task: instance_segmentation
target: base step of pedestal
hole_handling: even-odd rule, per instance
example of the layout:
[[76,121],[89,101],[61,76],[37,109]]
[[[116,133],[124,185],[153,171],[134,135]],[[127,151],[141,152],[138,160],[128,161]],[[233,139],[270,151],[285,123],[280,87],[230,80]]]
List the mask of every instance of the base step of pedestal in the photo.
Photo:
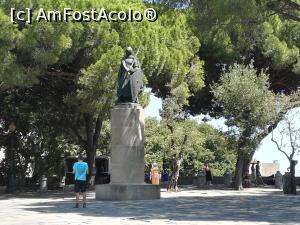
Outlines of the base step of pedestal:
[[95,188],[96,196],[96,200],[113,201],[139,200],[161,199],[160,198],[160,189],[159,185],[143,184],[104,184],[100,185],[96,185]]

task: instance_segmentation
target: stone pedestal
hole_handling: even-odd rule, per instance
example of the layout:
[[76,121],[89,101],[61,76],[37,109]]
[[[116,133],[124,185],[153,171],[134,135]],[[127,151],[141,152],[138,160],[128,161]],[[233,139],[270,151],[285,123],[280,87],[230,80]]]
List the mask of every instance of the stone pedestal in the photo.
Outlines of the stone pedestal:
[[290,179],[291,181],[291,174],[288,172],[286,172],[284,176],[283,174],[283,190],[284,194],[291,194],[292,190],[291,183]]
[[206,183],[206,176],[204,171],[200,171],[197,177],[197,182],[196,182],[198,187],[201,188],[205,187]]
[[45,175],[43,175],[40,181],[40,191],[43,192],[47,191],[47,179]]
[[232,176],[230,172],[225,172],[223,177],[224,181],[224,186],[227,187],[231,187],[232,181]]
[[292,176],[290,172],[286,172],[284,176],[283,174],[283,190],[284,194],[296,194],[296,185],[292,186],[291,182],[292,178]]
[[158,185],[154,185],[143,183],[145,184],[130,184],[126,183],[128,184],[110,184],[96,185],[95,189],[96,193],[96,198],[97,200],[108,201],[115,201],[136,200],[142,200],[159,199],[160,197],[160,186]]
[[111,159],[111,184],[96,185],[96,200],[131,200],[154,199],[160,199],[160,189],[158,185],[152,185],[144,183],[144,124],[145,124],[143,108],[139,104],[131,103],[124,104],[117,104],[111,112],[111,130],[112,134],[111,139],[112,148]]
[[275,175],[275,188],[282,189],[283,187],[283,177],[281,173],[279,172],[281,171],[277,171],[277,173]]

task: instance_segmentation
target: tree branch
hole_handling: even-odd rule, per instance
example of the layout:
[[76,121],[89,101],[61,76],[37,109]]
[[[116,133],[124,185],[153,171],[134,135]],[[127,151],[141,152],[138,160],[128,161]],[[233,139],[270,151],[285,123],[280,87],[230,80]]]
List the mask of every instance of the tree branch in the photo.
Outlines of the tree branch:
[[[295,2],[288,0],[282,0],[278,1],[279,5],[278,6],[275,2],[271,2],[266,5],[269,9],[279,14],[288,19],[293,20],[299,22],[300,22],[300,18],[285,11],[285,6],[289,6],[289,9],[292,10],[297,10],[297,12],[300,8],[300,5]],[[282,7],[280,4],[280,2],[284,4]]]
[[44,73],[46,74],[45,75],[52,78],[60,78],[58,79],[73,81],[77,79],[78,78],[78,74],[74,73],[65,72],[61,71],[48,71]]
[[290,96],[290,98],[289,105],[282,110],[281,111],[277,117],[273,124],[269,125],[268,127],[262,135],[266,135],[265,136],[272,132],[278,125],[279,123],[287,112],[292,109],[300,106],[300,93],[298,90],[297,92]]
[[285,5],[287,5],[291,8],[296,10],[300,10],[300,5],[297,3],[293,1],[289,0],[281,0],[287,4]]
[[291,122],[289,120],[288,122],[288,130],[289,134],[290,144],[292,149],[292,153],[290,155],[290,159],[294,159],[293,158],[295,152],[295,148],[293,144],[292,134],[293,130],[292,132]]
[[[290,158],[286,152],[281,149],[282,145],[282,140],[281,138],[281,143],[280,147],[278,143],[275,139],[274,141],[273,132],[272,130],[272,134],[271,141],[275,143],[277,147],[277,149],[285,155],[288,159],[290,162]],[[283,139],[283,136],[282,137]]]

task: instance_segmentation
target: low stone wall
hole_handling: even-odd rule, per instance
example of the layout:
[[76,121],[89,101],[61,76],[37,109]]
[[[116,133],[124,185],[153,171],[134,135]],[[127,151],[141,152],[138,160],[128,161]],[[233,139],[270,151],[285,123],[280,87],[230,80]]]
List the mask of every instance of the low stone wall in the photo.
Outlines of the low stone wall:
[[[178,180],[178,184],[181,185],[195,185],[197,178],[196,176],[188,176],[184,177],[179,177]],[[213,176],[212,184],[222,184],[224,183],[224,179],[223,176]]]
[[[178,182],[179,185],[195,185],[196,183],[196,181],[197,177],[195,176],[187,176],[185,177],[179,177]],[[213,176],[212,184],[224,184],[224,177],[222,176]],[[296,177],[296,185],[299,186],[300,186],[300,177]],[[263,178],[265,182],[268,179],[264,177]]]
[[0,186],[0,193],[4,193],[6,190],[6,186]]

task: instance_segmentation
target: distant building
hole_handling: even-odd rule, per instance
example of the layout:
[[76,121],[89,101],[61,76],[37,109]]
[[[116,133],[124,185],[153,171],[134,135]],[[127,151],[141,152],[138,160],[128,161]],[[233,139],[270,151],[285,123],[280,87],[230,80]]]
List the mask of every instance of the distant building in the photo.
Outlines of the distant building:
[[261,166],[261,175],[264,176],[270,176],[274,174],[276,174],[276,172],[280,170],[280,168],[278,160],[274,160],[273,163],[262,163]]
[[[260,172],[262,176],[266,177],[268,176],[275,175],[277,171],[280,171],[280,165],[278,161],[279,160],[274,160],[273,163],[263,163],[261,162]],[[255,161],[257,160],[253,161],[250,163],[255,163],[255,165],[257,161]],[[251,164],[249,170],[251,174]]]

